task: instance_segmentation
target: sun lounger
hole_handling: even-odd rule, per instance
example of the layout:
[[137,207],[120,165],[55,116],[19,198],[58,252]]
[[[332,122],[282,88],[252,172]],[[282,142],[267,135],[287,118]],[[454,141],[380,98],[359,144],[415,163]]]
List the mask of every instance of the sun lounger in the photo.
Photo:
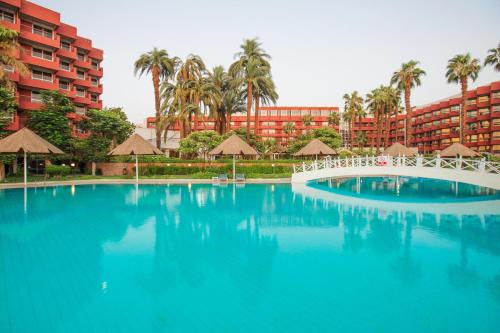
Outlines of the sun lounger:
[[227,174],[221,174],[218,176],[218,180],[221,182],[223,181],[225,182],[229,181],[228,180]]
[[244,182],[245,180],[245,175],[243,174],[236,174],[235,176],[235,180],[238,182]]

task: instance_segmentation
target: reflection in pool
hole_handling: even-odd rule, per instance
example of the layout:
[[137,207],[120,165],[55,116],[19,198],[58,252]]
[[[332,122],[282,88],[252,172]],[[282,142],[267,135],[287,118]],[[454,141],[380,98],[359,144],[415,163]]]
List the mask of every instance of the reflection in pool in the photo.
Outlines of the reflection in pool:
[[467,184],[434,179],[406,177],[394,177],[365,177],[323,180],[312,184],[315,187],[341,194],[359,196],[367,198],[386,200],[409,201],[456,201],[485,200],[500,199],[500,191],[488,188]]
[[500,206],[495,200],[488,211],[472,212],[462,204],[441,205],[440,211],[426,210],[429,205],[387,206],[384,202],[370,204],[353,197],[340,199],[325,191],[294,188],[288,185],[247,185],[140,186],[114,185],[41,188],[28,190],[25,211],[23,190],[0,190],[0,332],[374,332],[494,332],[500,325]]

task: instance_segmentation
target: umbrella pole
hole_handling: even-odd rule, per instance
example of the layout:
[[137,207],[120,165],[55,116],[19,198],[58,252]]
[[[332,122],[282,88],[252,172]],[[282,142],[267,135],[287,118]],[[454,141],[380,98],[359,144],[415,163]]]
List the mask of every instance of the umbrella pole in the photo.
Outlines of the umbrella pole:
[[27,164],[27,154],[25,150],[24,152],[24,186],[27,186],[27,167],[28,169]]
[[139,176],[138,167],[138,156],[136,153],[135,158],[135,163],[136,179],[136,183],[138,183]]
[[236,170],[235,159],[235,155],[233,155],[233,181],[235,181],[235,174]]

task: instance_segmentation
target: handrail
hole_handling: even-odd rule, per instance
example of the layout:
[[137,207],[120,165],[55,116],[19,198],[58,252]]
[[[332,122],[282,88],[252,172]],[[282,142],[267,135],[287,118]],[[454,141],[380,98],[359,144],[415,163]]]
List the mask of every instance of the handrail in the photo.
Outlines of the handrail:
[[475,159],[452,158],[430,157],[425,157],[421,156],[413,157],[400,156],[396,157],[390,156],[364,156],[340,158],[333,159],[329,156],[322,160],[315,160],[308,163],[304,162],[298,165],[293,164],[293,172],[296,173],[312,171],[324,169],[358,167],[382,167],[386,166],[393,167],[425,167],[432,168],[455,169],[465,171],[469,171],[496,174],[500,174],[500,163],[496,162],[486,161],[484,158],[479,160]]

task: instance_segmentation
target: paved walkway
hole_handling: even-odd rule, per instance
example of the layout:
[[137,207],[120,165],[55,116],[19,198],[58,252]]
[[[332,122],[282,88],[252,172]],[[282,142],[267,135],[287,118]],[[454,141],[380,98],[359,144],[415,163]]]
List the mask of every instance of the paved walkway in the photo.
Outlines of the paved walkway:
[[[93,179],[91,180],[76,180],[60,181],[32,182],[28,183],[27,187],[44,187],[57,186],[80,185],[109,184],[135,184],[135,179]],[[148,185],[179,184],[220,184],[220,182],[209,179],[144,179],[139,180],[139,184]],[[276,179],[248,179],[244,182],[238,182],[236,183],[253,184],[285,184],[290,183],[291,179],[289,178],[280,178]],[[0,189],[24,188],[24,183],[0,183]],[[226,182],[221,182],[230,184],[234,181],[229,180]]]

